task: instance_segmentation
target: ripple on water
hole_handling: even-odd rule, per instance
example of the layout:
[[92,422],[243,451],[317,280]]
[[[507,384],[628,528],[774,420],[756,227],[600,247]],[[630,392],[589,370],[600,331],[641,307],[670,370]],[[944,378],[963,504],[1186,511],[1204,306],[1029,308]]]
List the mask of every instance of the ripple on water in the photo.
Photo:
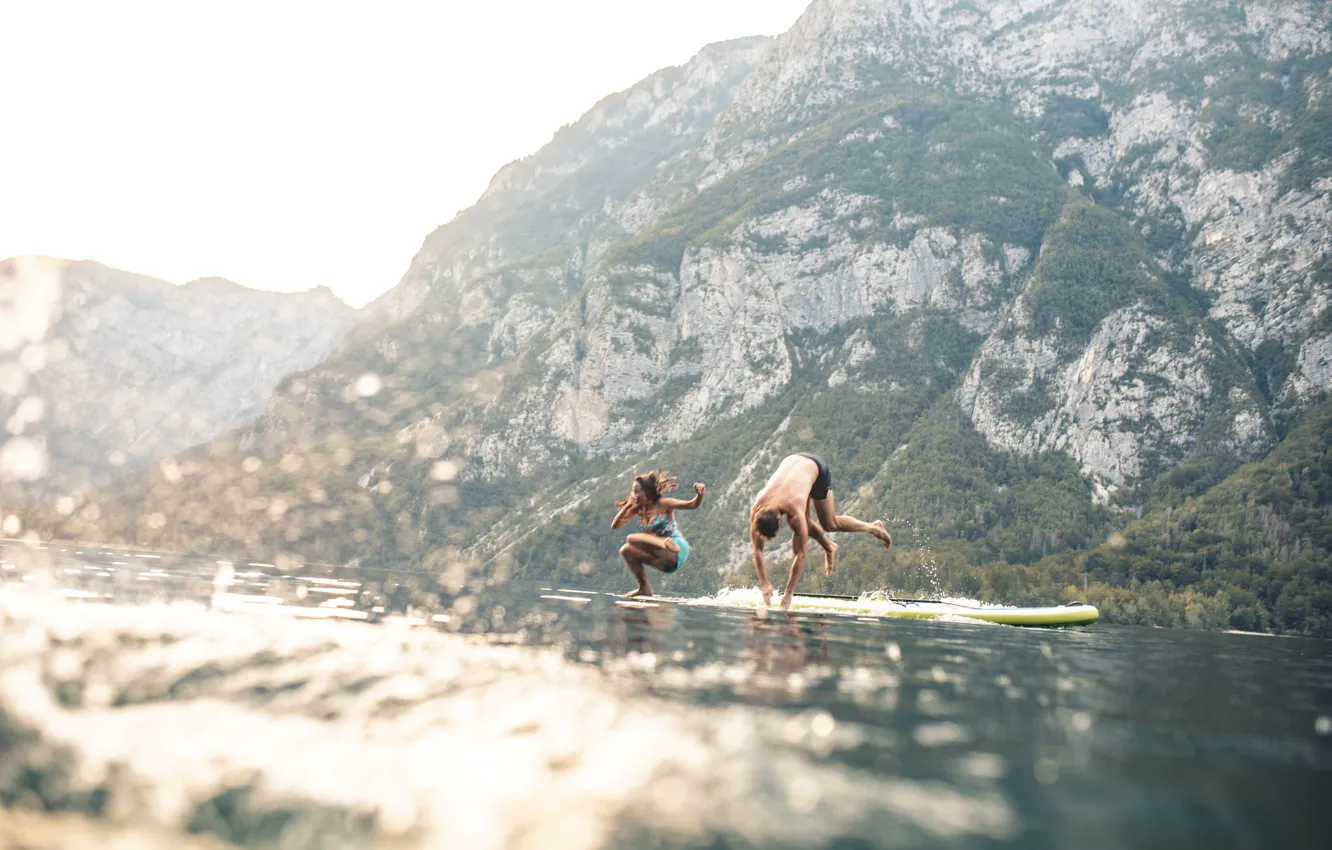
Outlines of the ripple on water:
[[[201,833],[240,843],[273,837],[273,830],[295,830],[305,843],[367,844],[391,839],[404,846],[587,848],[615,846],[618,837],[647,832],[681,843],[709,843],[716,837],[757,844],[785,841],[812,845],[847,836],[873,846],[906,846],[928,838],[1013,837],[1020,827],[1013,807],[992,780],[1004,770],[980,754],[958,763],[971,785],[873,774],[835,757],[863,744],[868,730],[817,709],[795,714],[738,704],[712,708],[653,696],[618,673],[571,661],[551,650],[487,645],[455,635],[208,612],[191,605],[71,606],[9,600],[0,607],[0,792],[17,801],[15,809],[114,818],[106,834],[136,828],[143,835]],[[965,726],[941,721],[916,728],[931,746],[960,745],[970,738]],[[710,677],[746,681],[732,664],[679,669],[692,686]],[[895,676],[877,673],[861,682],[866,693],[896,692]],[[86,822],[48,815],[43,828],[88,829]],[[663,668],[661,657],[619,660],[632,668]]]

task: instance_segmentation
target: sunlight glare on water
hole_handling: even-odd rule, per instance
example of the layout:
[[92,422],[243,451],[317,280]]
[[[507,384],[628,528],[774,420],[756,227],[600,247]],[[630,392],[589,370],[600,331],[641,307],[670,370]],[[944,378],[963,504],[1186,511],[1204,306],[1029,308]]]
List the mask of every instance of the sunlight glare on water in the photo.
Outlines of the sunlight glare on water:
[[[1258,837],[1285,836],[1287,846],[1306,845],[1324,817],[1312,800],[1332,771],[1332,742],[1324,731],[1332,674],[1322,643],[1104,627],[1048,632],[972,623],[922,623],[828,611],[789,613],[751,608],[756,590],[729,591],[685,606],[658,599],[632,603],[575,587],[461,587],[445,614],[377,612],[356,600],[368,577],[350,573],[279,576],[273,565],[183,564],[105,549],[101,563],[70,573],[47,553],[26,549],[0,590],[0,790],[29,835],[122,837],[144,847],[169,836],[211,835],[238,844],[502,848],[821,846],[968,846],[985,842],[1024,847],[1120,847],[1206,833],[1217,846],[1250,846]],[[136,561],[138,582],[104,578]],[[1175,683],[1184,674],[1195,681],[1197,698]]]

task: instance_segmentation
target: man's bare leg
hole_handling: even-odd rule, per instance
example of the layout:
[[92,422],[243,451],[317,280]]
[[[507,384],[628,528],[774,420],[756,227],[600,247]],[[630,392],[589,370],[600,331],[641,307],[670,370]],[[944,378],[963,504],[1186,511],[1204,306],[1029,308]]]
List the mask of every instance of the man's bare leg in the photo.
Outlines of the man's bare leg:
[[873,523],[867,523],[853,517],[836,515],[834,509],[834,494],[830,491],[827,498],[822,500],[814,500],[814,506],[820,522],[826,531],[835,532],[864,533],[872,535],[881,541],[886,549],[892,546],[892,538],[881,520]]

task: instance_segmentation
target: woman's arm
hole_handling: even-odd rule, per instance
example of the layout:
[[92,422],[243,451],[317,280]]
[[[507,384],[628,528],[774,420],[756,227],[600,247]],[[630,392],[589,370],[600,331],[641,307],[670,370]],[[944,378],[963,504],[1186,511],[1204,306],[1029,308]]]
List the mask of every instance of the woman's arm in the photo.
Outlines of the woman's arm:
[[637,514],[638,510],[637,503],[631,499],[624,505],[619,510],[612,522],[612,529],[617,529],[628,523],[631,518]]
[[704,484],[700,483],[694,483],[695,497],[687,501],[673,498],[662,498],[659,503],[669,510],[690,510],[698,508],[701,504],[704,498],[706,489]]

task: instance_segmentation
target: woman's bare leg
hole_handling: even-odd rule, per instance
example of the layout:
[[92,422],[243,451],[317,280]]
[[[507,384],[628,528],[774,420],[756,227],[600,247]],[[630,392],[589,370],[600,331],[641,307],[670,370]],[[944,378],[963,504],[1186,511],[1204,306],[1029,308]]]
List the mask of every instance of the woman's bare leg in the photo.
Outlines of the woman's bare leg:
[[636,532],[628,535],[626,540],[628,544],[647,552],[654,552],[658,550],[665,550],[675,554],[679,551],[679,547],[673,539],[643,532]]
[[625,595],[628,597],[653,596],[653,590],[646,579],[645,566],[651,559],[651,554],[640,549],[627,542],[619,551],[627,566],[637,581],[639,587]]
[[[675,552],[663,546],[656,546],[649,550],[641,548],[632,542],[627,542],[619,551],[640,586],[635,590],[630,592],[626,597],[651,596],[655,594],[646,578],[646,568],[651,567],[662,572],[668,572],[675,566],[676,558]],[[670,540],[676,551],[679,547]]]
[[826,532],[867,533],[879,539],[886,548],[891,547],[892,539],[881,520],[873,523],[867,523],[853,517],[836,515],[834,509],[834,494],[830,491],[827,498],[822,500],[814,500],[814,506],[820,522]]

